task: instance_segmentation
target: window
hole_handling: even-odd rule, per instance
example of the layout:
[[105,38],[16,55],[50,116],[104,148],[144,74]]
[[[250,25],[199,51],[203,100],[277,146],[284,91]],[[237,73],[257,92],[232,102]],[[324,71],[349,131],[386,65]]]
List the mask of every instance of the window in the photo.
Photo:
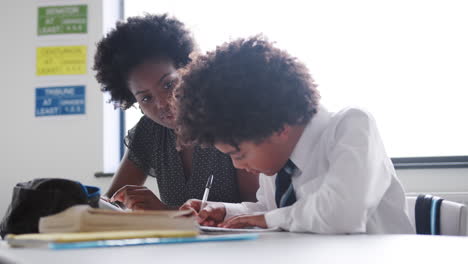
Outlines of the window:
[[[262,33],[305,63],[319,86],[323,104],[331,110],[337,110],[350,104],[365,108],[371,112],[376,119],[387,150],[391,157],[415,157],[420,161],[460,161],[466,166],[468,162],[468,124],[467,120],[468,106],[465,102],[468,97],[468,33],[467,2],[460,0],[405,0],[383,1],[364,0],[348,1],[344,0],[288,1],[253,1],[245,0],[227,1],[205,0],[201,1],[179,0],[139,1],[125,1],[125,17],[147,13],[169,13],[184,22],[192,31],[202,51],[210,50],[231,39]],[[136,120],[131,115],[140,111],[127,112],[127,121]],[[393,159],[398,162],[412,161],[410,159]]]

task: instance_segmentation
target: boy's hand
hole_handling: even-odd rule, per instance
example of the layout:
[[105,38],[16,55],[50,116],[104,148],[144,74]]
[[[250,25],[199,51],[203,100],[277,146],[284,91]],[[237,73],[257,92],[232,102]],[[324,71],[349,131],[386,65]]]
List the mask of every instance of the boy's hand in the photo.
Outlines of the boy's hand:
[[115,193],[110,199],[111,203],[112,202],[118,201],[122,203],[128,208],[134,210],[162,210],[167,209],[167,206],[159,200],[155,194],[145,186],[131,185],[125,185],[117,191]]
[[193,213],[185,215],[186,216],[198,216],[198,212],[201,205],[201,200],[193,199],[191,199],[187,201],[180,207],[179,206],[179,210],[189,210]]
[[194,199],[189,200],[180,207],[180,210],[186,210],[188,209],[193,211],[194,215],[198,215],[197,220],[200,225],[209,226],[216,226],[223,221],[226,214],[225,206],[221,203],[213,202],[208,202],[206,206],[200,212],[201,200]]
[[200,208],[201,204],[201,200],[195,199],[191,199],[187,201],[178,209],[181,210],[189,210],[193,211],[195,215],[198,215],[198,212]]
[[237,216],[233,217],[218,225],[219,227],[230,228],[242,228],[255,226],[263,228],[267,228],[266,220],[265,219],[264,214],[260,214],[262,215],[247,215]]

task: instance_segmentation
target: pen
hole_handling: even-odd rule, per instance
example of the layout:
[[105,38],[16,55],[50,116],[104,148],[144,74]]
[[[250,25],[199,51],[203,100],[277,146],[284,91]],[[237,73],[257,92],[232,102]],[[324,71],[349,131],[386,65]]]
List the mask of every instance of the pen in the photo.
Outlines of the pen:
[[212,185],[213,179],[213,175],[211,175],[208,179],[208,181],[207,181],[204,193],[201,204],[200,208],[200,212],[206,205],[210,189]]

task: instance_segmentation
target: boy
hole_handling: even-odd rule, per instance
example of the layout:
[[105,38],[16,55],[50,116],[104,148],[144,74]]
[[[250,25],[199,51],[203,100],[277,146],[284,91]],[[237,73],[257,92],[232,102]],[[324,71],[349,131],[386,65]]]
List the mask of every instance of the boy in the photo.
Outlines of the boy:
[[235,167],[242,168],[254,173],[260,173],[260,188],[257,193],[258,202],[237,204],[221,203],[210,203],[200,211],[200,200],[189,200],[181,208],[190,208],[199,213],[200,224],[236,228],[251,226],[270,228],[276,227],[293,232],[335,233],[415,233],[408,216],[404,191],[396,176],[392,163],[386,154],[373,118],[361,109],[349,108],[336,113],[331,113],[319,103],[320,97],[315,85],[305,66],[285,52],[273,47],[267,40],[258,36],[248,39],[242,39],[228,43],[201,57],[191,65],[177,93],[177,122],[180,144],[193,143],[213,145],[221,151],[230,155]]

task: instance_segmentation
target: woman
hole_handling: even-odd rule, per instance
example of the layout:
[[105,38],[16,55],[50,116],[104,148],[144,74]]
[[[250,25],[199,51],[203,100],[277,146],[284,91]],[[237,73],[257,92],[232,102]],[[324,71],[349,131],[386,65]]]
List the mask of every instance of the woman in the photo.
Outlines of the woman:
[[[188,199],[202,197],[206,182],[209,176],[213,174],[214,179],[210,194],[210,201],[238,202],[255,200],[255,193],[258,187],[258,177],[253,177],[244,171],[235,169],[229,157],[213,148],[185,147],[179,151],[176,148],[176,135],[173,130],[175,120],[169,103],[173,95],[173,90],[179,81],[179,71],[190,62],[195,45],[190,33],[181,22],[166,15],[147,15],[143,17],[132,17],[125,22],[121,22],[97,44],[94,68],[97,72],[96,77],[102,87],[102,91],[110,93],[112,102],[123,109],[127,109],[137,103],[144,115],[137,124],[129,131],[125,141],[128,148],[106,196],[111,197],[111,201],[120,201],[128,208],[135,210],[155,210],[179,207]],[[156,177],[161,199],[144,186],[147,175]]]

